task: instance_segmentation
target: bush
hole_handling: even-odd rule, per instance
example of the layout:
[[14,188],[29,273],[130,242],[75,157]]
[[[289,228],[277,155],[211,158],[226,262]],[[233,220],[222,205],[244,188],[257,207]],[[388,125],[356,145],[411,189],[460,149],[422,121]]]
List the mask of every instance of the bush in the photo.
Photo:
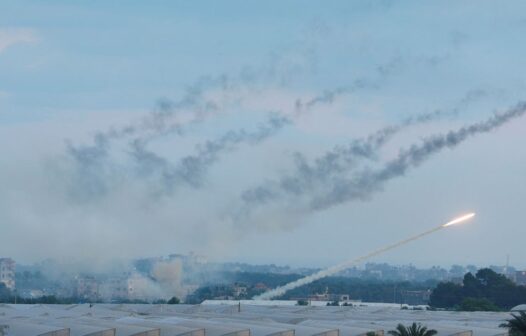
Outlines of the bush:
[[175,297],[173,297],[169,300],[168,300],[167,304],[178,304],[180,303],[180,299],[174,296]]
[[500,308],[494,304],[494,303],[489,300],[485,298],[465,298],[461,303],[459,307],[458,306],[458,310],[463,311],[500,311]]

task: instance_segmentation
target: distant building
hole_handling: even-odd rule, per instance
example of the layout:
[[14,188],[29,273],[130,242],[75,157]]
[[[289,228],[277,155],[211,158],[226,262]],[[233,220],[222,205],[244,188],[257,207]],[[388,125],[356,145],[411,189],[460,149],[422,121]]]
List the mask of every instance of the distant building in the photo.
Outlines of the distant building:
[[402,303],[410,305],[425,305],[429,303],[431,292],[431,290],[415,290],[411,291],[409,290],[405,290],[401,292],[402,299]]
[[515,274],[515,280],[516,284],[521,285],[526,285],[526,271],[516,271]]
[[77,284],[76,289],[76,293],[79,298],[88,299],[97,299],[99,295],[99,285],[97,281],[94,277],[88,276],[83,277],[78,277],[76,282]]
[[256,283],[254,286],[255,289],[258,290],[268,290],[269,288],[265,284],[260,282],[261,283]]
[[247,294],[247,287],[243,285],[239,284],[234,284],[233,289],[233,294],[235,298],[245,297]]
[[209,263],[208,262],[208,258],[207,260],[206,256],[202,255],[192,252],[191,251],[188,257],[190,260],[192,262],[196,264],[201,264],[201,265]]
[[15,289],[15,262],[13,259],[9,258],[0,258],[0,282],[4,284],[8,289],[13,290]]
[[327,301],[345,303],[350,301],[350,296],[347,294],[330,294],[329,291],[328,287],[326,287],[325,293],[311,295],[306,299],[309,301]]

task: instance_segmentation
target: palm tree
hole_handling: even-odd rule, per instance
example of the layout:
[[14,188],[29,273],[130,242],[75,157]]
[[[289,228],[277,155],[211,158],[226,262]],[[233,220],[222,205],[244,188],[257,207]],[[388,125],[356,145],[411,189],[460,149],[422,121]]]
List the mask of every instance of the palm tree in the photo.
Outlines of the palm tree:
[[507,321],[507,322],[500,325],[500,327],[509,329],[508,330],[510,336],[526,336],[526,312],[522,311],[517,315],[511,314],[512,318],[508,320]]
[[412,325],[407,327],[401,324],[398,324],[395,330],[388,331],[388,334],[394,336],[432,336],[437,334],[437,331],[433,329],[429,329],[425,326],[422,326],[419,322],[418,324],[414,322]]

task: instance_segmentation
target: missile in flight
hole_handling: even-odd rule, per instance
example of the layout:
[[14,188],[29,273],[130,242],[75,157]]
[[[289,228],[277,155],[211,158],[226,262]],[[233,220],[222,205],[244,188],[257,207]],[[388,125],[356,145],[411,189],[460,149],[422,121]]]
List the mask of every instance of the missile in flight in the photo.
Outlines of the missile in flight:
[[340,272],[350,267],[360,263],[366,260],[413,241],[445,228],[463,223],[471,219],[475,216],[475,213],[469,213],[453,219],[446,223],[438,226],[416,235],[395,243],[376,250],[370,253],[355,259],[344,262],[320,271],[305,277],[268,291],[260,295],[252,298],[256,300],[269,300],[282,295],[288,291],[313,282],[320,279]]

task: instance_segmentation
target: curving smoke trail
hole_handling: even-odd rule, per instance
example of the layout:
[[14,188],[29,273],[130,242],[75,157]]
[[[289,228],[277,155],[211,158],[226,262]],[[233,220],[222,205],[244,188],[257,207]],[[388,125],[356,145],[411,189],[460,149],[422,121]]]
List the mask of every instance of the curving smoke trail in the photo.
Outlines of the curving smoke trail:
[[238,145],[242,143],[247,143],[251,145],[256,145],[275,134],[282,128],[291,123],[290,119],[277,115],[271,115],[265,123],[260,124],[256,131],[250,132],[243,129],[235,131],[229,131],[219,138],[214,140],[210,140],[199,146],[196,154],[186,156],[179,160],[177,164],[173,165],[169,161],[153,152],[149,151],[145,148],[144,143],[137,141],[132,144],[132,149],[130,153],[135,160],[137,164],[141,174],[148,175],[157,174],[160,178],[160,184],[163,190],[168,193],[173,191],[179,185],[184,184],[196,188],[202,186],[207,171],[210,166],[219,160],[221,154],[232,150]]
[[387,62],[378,66],[377,67],[375,73],[372,78],[358,78],[352,81],[349,85],[343,86],[330,90],[324,90],[321,94],[311,98],[304,102],[300,99],[297,99],[295,105],[296,113],[300,113],[305,109],[311,108],[318,104],[332,104],[336,98],[340,96],[354,93],[357,91],[365,89],[377,89],[398,69],[402,67],[403,61],[400,57],[395,57]]
[[379,150],[395,135],[407,127],[432,121],[442,117],[457,114],[457,109],[451,110],[440,110],[407,118],[398,125],[389,125],[374,132],[366,137],[353,140],[346,146],[338,146],[327,152],[310,164],[302,154],[296,153],[294,157],[296,172],[291,175],[284,176],[277,182],[268,182],[259,186],[244,191],[241,196],[245,206],[244,211],[250,211],[250,207],[276,200],[288,195],[297,196],[316,191],[320,185],[327,185],[355,167],[364,160],[375,160]]
[[[71,155],[75,160],[80,156],[89,156],[93,151],[104,152],[107,156],[111,142],[127,138],[131,144],[138,142],[145,144],[153,139],[170,134],[177,134],[182,136],[190,125],[198,124],[210,117],[227,109],[232,104],[238,104],[249,91],[256,92],[260,89],[256,84],[265,80],[276,81],[280,77],[276,70],[282,60],[278,59],[259,68],[246,67],[238,73],[233,75],[222,74],[215,76],[203,76],[187,87],[180,98],[176,100],[172,100],[164,98],[159,100],[151,112],[139,120],[131,122],[123,126],[97,131],[93,139],[93,144],[75,147],[71,144],[68,144],[69,149],[74,151],[78,155]],[[332,104],[337,97],[355,92],[359,90],[377,88],[400,66],[401,60],[396,58],[378,66],[376,78],[367,79],[363,78],[354,80],[351,84],[330,90],[326,90],[304,102],[299,98],[294,101],[294,113],[297,118],[309,110],[323,104]],[[309,53],[302,55],[307,59],[313,56]],[[86,160],[79,160],[79,164],[86,163]],[[210,96],[210,92],[215,92],[214,96]],[[296,67],[289,64],[285,67]]]
[[[234,145],[247,142],[253,145],[276,134],[278,130],[293,123],[291,119],[274,115],[269,118],[266,124],[259,125],[259,130],[255,133],[250,134],[243,130],[231,130],[227,132],[219,139],[208,141],[200,147],[197,154],[183,158],[176,167],[172,166],[168,160],[153,152],[146,149],[146,144],[151,139],[137,138],[130,142],[131,149],[129,152],[139,166],[139,171],[148,174],[161,171],[163,185],[169,190],[180,182],[196,187],[201,186],[206,169],[218,160],[219,154],[233,149]],[[376,88],[399,66],[400,60],[396,59],[378,67],[378,78],[369,80],[363,79],[357,79],[349,85],[331,90],[326,90],[303,103],[300,99],[296,99],[294,114],[296,118],[300,117],[305,113],[319,105],[326,104],[332,104],[337,97],[364,89]],[[173,127],[166,127],[162,121],[171,115],[169,102],[164,102],[153,124],[159,124],[156,128],[159,132],[168,133],[176,129],[180,135],[183,131],[181,126]],[[403,124],[407,126],[413,124],[430,121],[446,113],[440,111],[435,112],[407,119]],[[398,131],[402,127],[388,127],[370,136],[369,142],[379,142]],[[193,94],[184,100],[182,106],[186,107],[199,100],[195,98],[201,90],[192,90]],[[358,142],[345,151],[373,151],[366,145]],[[233,85],[227,85],[227,80],[223,77],[224,89]],[[216,105],[208,102],[208,106],[214,107]],[[303,159],[298,155],[298,163]]]
[[[203,145],[198,147],[198,153],[184,158],[174,166],[169,160],[146,148],[148,143],[155,138],[174,133],[183,136],[188,125],[202,122],[211,115],[225,109],[225,102],[216,101],[206,97],[207,90],[220,88],[221,94],[226,95],[263,77],[265,72],[251,76],[240,75],[238,79],[231,79],[225,75],[214,77],[204,77],[188,88],[179,101],[160,100],[154,110],[139,123],[134,123],[118,128],[112,128],[107,131],[99,131],[95,134],[92,145],[75,146],[67,142],[67,152],[76,164],[76,182],[79,186],[73,192],[85,198],[97,197],[105,194],[108,189],[106,180],[114,180],[110,175],[113,170],[110,155],[112,141],[130,137],[128,153],[137,165],[137,170],[142,177],[160,173],[163,190],[170,191],[180,184],[185,184],[195,187],[201,186],[207,168],[218,160],[220,153],[226,152],[242,142],[256,144],[276,134],[278,130],[293,123],[292,119],[276,115],[269,118],[266,124],[260,124],[257,133],[249,133],[244,130],[230,130],[218,139],[208,141]],[[390,71],[377,71],[381,75],[374,80],[357,79],[347,86],[325,91],[303,103],[297,98],[292,115],[297,119],[320,104],[332,104],[338,96],[355,92],[362,89],[377,88],[398,64],[392,61],[378,68],[388,67]],[[433,113],[428,116],[421,116],[411,120],[407,120],[407,124],[432,120]],[[190,112],[190,119],[183,123],[175,118],[179,113]],[[382,136],[380,130],[376,136]],[[386,128],[385,133],[392,131]],[[298,155],[298,163],[302,159]]]
[[[242,209],[233,217],[245,217],[256,207],[288,197],[311,197],[308,207],[311,210],[317,210],[329,207],[333,204],[345,202],[345,198],[366,200],[374,190],[380,190],[382,186],[381,180],[390,180],[392,174],[396,172],[396,167],[400,166],[400,162],[388,163],[389,167],[380,173],[369,167],[361,171],[355,169],[365,160],[377,160],[378,151],[395,135],[409,126],[429,122],[441,117],[456,115],[460,109],[487,95],[486,91],[474,90],[468,92],[452,109],[440,110],[408,118],[399,124],[385,127],[364,138],[353,140],[346,146],[338,146],[319,157],[311,163],[302,155],[298,153],[294,155],[295,171],[291,174],[282,177],[276,181],[268,181],[258,186],[245,190],[241,196],[243,204]],[[508,114],[504,114],[499,120],[507,119]],[[352,178],[346,177],[351,173],[355,176]],[[496,125],[492,118],[488,122]],[[447,135],[450,139],[453,134]],[[459,131],[462,135],[465,131]],[[469,131],[474,132],[470,127]]]
[[305,33],[297,43],[277,52],[270,53],[268,59],[262,64],[254,66],[245,66],[235,73],[202,76],[186,87],[180,98],[173,100],[164,98],[159,100],[152,111],[140,119],[132,121],[122,126],[114,126],[96,132],[92,145],[76,147],[75,151],[81,155],[90,155],[79,152],[102,151],[108,151],[108,146],[101,146],[97,139],[102,139],[108,145],[117,140],[130,139],[130,143],[137,142],[145,143],[166,134],[183,134],[189,125],[201,123],[210,117],[242,101],[248,92],[257,92],[264,83],[271,83],[281,87],[302,74],[311,71],[317,66],[318,41],[327,34],[326,29],[320,29],[319,24],[315,24],[311,27],[307,27]]
[[365,200],[375,192],[381,191],[385,183],[394,178],[402,176],[411,168],[417,167],[430,157],[435,154],[446,148],[453,148],[459,145],[471,137],[478,134],[490,132],[512,120],[523,116],[526,112],[526,102],[519,102],[513,107],[503,113],[498,113],[484,121],[465,126],[457,130],[447,132],[446,134],[439,134],[426,138],[419,144],[412,145],[409,149],[401,150],[396,158],[386,163],[383,168],[378,170],[368,169],[363,170],[353,178],[349,179],[341,179],[324,195],[315,197],[311,203],[311,209],[316,210],[325,209],[332,206],[349,201],[356,200]]

